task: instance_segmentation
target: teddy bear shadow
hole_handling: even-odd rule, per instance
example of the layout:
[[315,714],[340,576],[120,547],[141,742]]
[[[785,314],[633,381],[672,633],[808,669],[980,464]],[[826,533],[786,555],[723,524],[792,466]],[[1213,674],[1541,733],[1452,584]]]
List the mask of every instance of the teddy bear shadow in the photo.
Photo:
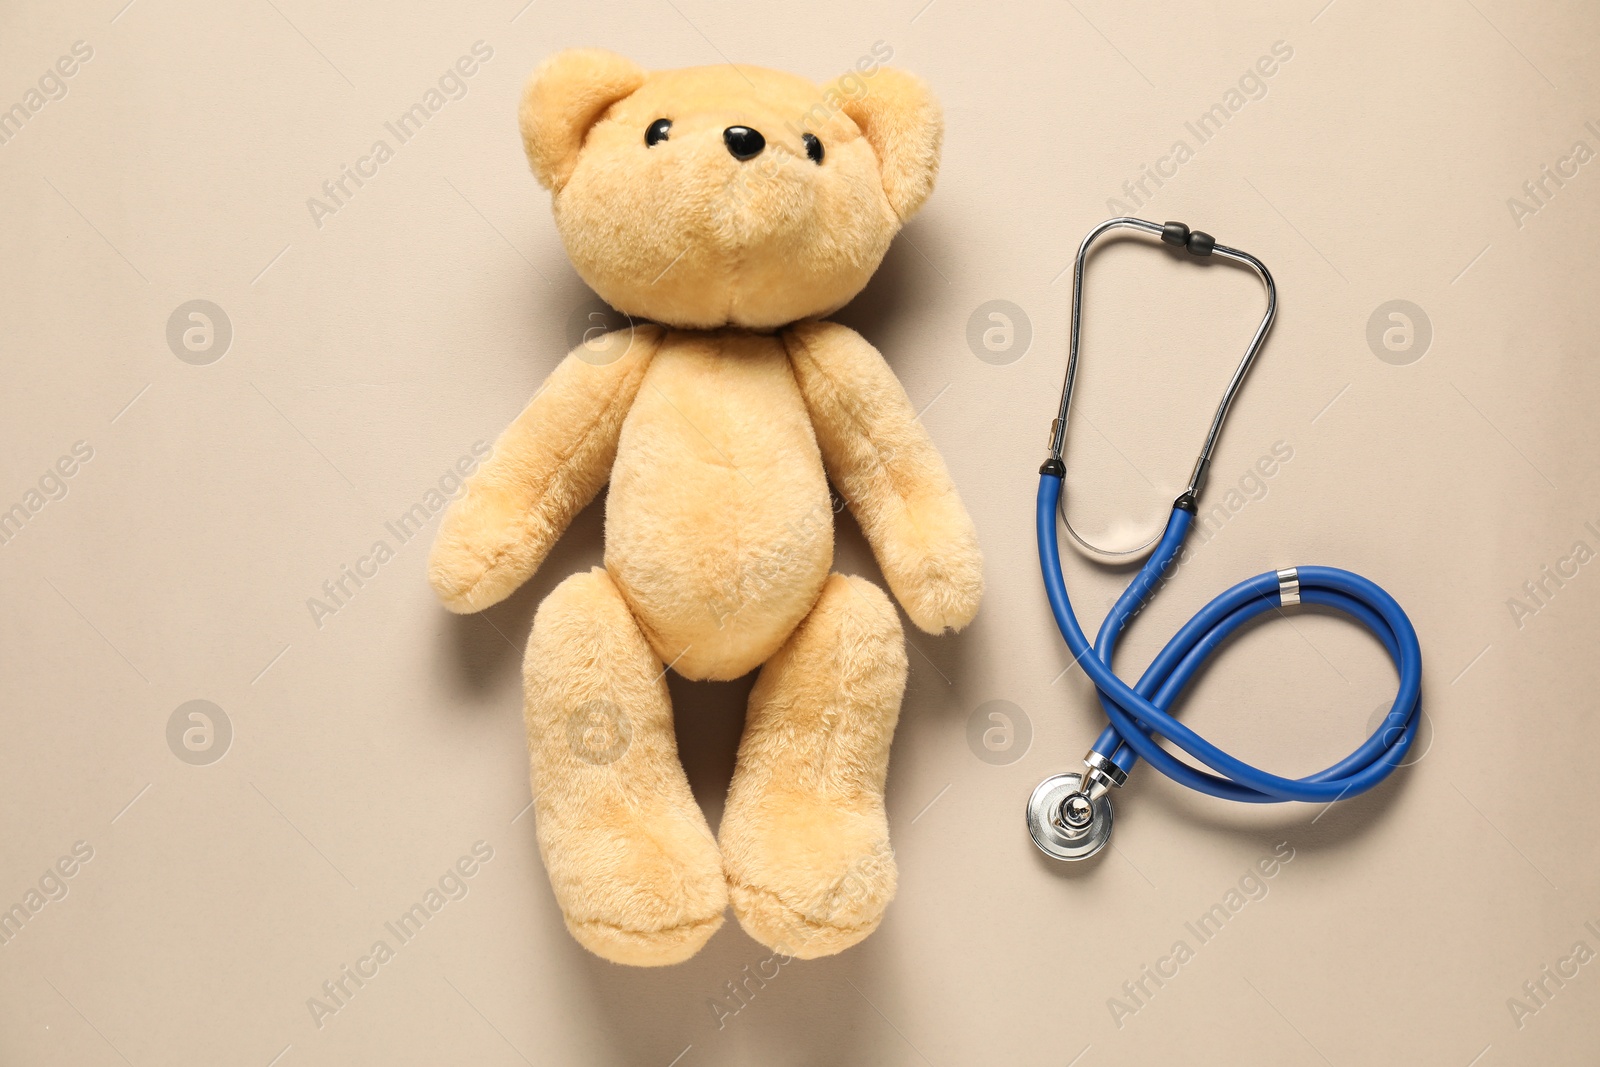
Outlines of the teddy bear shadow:
[[605,494],[603,490],[597,499],[579,513],[532,577],[507,599],[483,611],[449,619],[450,661],[455,685],[462,695],[474,698],[474,704],[482,704],[482,698],[512,684],[520,690],[520,664],[538,606],[555,587],[573,574],[582,573],[602,564]]
[[886,361],[898,373],[901,368],[901,354],[891,339],[914,318],[906,308],[909,294],[928,292],[927,274],[930,265],[917,250],[917,246],[943,243],[929,237],[938,230],[937,220],[919,216],[904,227],[862,292],[843,308],[826,318],[851,328],[881,351]]
[[591,1002],[609,1024],[605,1029],[614,1047],[606,1062],[668,1064],[692,1047],[694,1062],[809,1063],[868,1063],[883,1044],[873,1006],[864,993],[892,981],[870,939],[842,955],[806,961],[779,956],[744,933],[730,913],[724,926],[694,958],[666,969],[628,967],[601,960],[567,939],[563,972],[581,976],[592,992]]

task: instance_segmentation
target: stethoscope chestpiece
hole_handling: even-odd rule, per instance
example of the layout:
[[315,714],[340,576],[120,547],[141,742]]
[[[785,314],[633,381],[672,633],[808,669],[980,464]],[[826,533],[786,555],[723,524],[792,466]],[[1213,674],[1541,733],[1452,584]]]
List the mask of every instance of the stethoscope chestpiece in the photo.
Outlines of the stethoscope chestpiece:
[[1092,800],[1085,792],[1082,775],[1065,772],[1045,779],[1034,790],[1027,804],[1027,822],[1030,835],[1038,848],[1053,859],[1072,861],[1087,859],[1100,851],[1108,843],[1112,828],[1113,811],[1109,796],[1104,794]]

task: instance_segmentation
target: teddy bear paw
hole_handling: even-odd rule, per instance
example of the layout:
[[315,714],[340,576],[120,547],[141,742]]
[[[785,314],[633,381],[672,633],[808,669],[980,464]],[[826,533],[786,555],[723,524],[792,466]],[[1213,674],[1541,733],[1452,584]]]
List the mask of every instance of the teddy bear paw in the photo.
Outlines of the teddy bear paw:
[[915,579],[901,581],[897,593],[911,620],[923,633],[938,634],[948,630],[959,631],[972,621],[976,614],[983,594],[981,559],[974,553],[969,557],[927,565]]

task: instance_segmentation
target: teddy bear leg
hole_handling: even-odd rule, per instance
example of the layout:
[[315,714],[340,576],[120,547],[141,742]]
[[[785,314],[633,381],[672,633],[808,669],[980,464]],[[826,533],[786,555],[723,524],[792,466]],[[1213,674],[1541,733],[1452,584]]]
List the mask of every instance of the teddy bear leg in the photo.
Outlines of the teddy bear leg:
[[868,580],[832,574],[812,611],[761,671],[750,698],[747,720],[720,833],[731,903],[742,926],[755,940],[787,956],[810,958],[834,954],[862,940],[877,927],[897,885],[883,796],[889,750],[905,686],[907,663],[900,620],[885,594]]
[[677,963],[694,955],[722,924],[727,898],[718,848],[678,759],[665,673],[608,574],[597,568],[565,579],[538,608],[524,663],[525,709],[539,848],[568,929],[585,948],[612,962],[643,966]]

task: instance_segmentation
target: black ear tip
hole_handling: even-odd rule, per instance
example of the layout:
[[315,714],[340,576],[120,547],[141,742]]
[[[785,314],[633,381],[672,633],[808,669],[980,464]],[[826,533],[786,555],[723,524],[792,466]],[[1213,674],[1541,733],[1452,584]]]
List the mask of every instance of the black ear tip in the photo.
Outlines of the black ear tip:
[[1162,226],[1161,241],[1175,247],[1187,250],[1192,256],[1208,256],[1213,253],[1216,244],[1215,237],[1203,231],[1191,230],[1185,223],[1168,221]]

